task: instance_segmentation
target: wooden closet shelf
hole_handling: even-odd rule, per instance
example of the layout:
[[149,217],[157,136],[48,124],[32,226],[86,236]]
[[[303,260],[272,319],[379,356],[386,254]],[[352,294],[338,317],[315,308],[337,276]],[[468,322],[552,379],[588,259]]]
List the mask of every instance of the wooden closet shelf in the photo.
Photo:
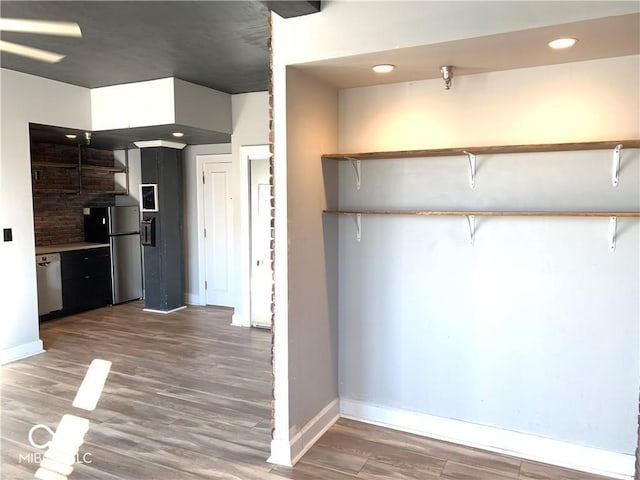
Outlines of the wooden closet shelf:
[[620,144],[625,148],[640,148],[640,139],[629,139],[627,140],[589,142],[519,145],[489,146],[468,147],[462,148],[457,147],[453,148],[377,152],[343,153],[323,154],[322,159],[345,160],[368,160],[411,158],[446,156],[460,156],[467,155],[467,152],[477,155],[496,154],[550,152],[613,149]]
[[347,215],[404,215],[427,216],[513,216],[563,217],[640,217],[640,212],[620,211],[515,211],[441,211],[419,210],[324,210],[324,213],[330,214]]

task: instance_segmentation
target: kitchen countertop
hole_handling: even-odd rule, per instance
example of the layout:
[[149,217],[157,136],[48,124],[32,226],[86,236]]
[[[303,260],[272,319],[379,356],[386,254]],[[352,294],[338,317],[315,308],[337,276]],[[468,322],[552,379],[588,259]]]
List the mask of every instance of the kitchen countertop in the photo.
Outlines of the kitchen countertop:
[[36,246],[36,255],[41,255],[60,252],[104,247],[109,247],[109,243],[99,243],[79,242],[74,243],[60,244],[54,245],[40,246]]

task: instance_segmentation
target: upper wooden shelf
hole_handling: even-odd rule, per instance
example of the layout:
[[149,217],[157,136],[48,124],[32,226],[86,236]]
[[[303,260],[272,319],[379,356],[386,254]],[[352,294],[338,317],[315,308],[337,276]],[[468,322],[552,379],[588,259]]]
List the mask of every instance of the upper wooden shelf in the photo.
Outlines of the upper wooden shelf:
[[640,212],[620,211],[443,211],[421,210],[324,210],[324,213],[346,215],[406,215],[429,216],[524,216],[531,217],[535,216],[546,217],[640,217]]
[[106,166],[86,164],[81,164],[80,167],[78,163],[62,162],[50,162],[34,161],[31,165],[35,167],[54,168],[75,169],[80,168],[81,170],[100,172],[113,173],[126,173],[126,167],[112,166]]
[[398,151],[324,154],[321,158],[339,160],[369,160],[449,156],[467,155],[467,151],[476,155],[497,154],[522,153],[549,152],[614,149],[620,143],[624,148],[640,148],[640,139],[629,139],[627,140],[589,142],[519,145],[489,146],[444,148],[440,149],[414,150]]

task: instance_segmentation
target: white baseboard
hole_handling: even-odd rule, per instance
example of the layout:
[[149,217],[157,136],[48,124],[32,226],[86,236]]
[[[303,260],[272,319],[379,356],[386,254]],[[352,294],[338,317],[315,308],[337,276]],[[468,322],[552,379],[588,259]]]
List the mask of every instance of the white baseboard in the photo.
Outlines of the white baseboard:
[[301,429],[291,436],[288,442],[284,440],[272,440],[271,445],[271,455],[267,461],[274,464],[285,466],[294,466],[297,462],[315,443],[340,417],[340,400],[336,398],[330,402]]
[[0,365],[2,365],[22,359],[45,352],[43,348],[43,344],[41,340],[37,340],[0,351]]
[[340,400],[336,398],[329,403],[298,432],[294,436],[290,438],[292,465],[295,465],[300,458],[306,453],[325,432],[330,429],[340,417]]
[[271,444],[271,453],[267,461],[269,463],[282,466],[291,467],[293,466],[291,459],[291,451],[290,444],[288,441],[280,439],[272,439]]
[[188,307],[185,305],[180,307],[165,311],[163,310],[159,310],[144,308],[143,309],[144,312],[154,313],[167,314],[175,312],[181,310],[185,309]]
[[251,326],[245,318],[245,317],[239,314],[234,313],[232,316],[231,326],[249,327]]
[[516,432],[403,410],[377,406],[358,401],[342,399],[340,403],[340,412],[343,417],[391,428],[433,438],[513,456],[581,471],[603,475],[622,480],[633,480],[635,465],[635,456],[610,452],[603,450]]

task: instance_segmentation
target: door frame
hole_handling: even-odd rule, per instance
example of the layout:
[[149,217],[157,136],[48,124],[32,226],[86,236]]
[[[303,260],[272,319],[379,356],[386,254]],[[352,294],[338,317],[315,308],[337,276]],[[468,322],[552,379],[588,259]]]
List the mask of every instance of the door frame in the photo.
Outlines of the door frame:
[[252,160],[260,160],[271,159],[272,155],[268,145],[256,145],[252,146],[240,146],[240,212],[241,216],[240,221],[241,281],[241,311],[238,318],[239,322],[234,324],[249,327],[251,326],[251,248],[250,238],[251,234],[250,225],[250,212],[251,208],[250,199],[250,166],[249,162]]

